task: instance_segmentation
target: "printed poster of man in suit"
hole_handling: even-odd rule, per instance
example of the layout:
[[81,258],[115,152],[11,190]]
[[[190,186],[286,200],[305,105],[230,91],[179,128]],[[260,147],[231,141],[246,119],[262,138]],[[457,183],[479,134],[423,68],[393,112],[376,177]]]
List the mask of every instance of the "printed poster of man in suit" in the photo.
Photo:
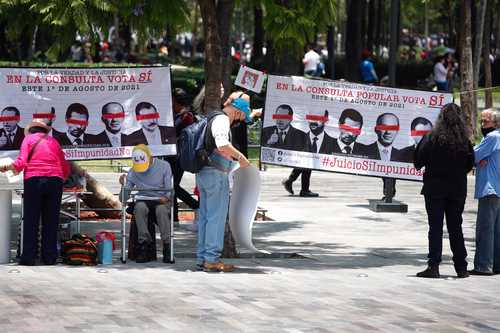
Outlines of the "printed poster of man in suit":
[[334,143],[331,151],[335,154],[343,154],[364,157],[368,155],[367,146],[363,144],[356,142],[361,133],[363,125],[363,117],[357,110],[350,108],[343,110],[339,118],[339,134],[338,139],[333,139]]
[[17,108],[12,106],[8,106],[1,111],[0,116],[0,124],[3,126],[0,129],[0,150],[19,150],[22,142],[24,138],[24,128],[20,127],[18,124],[20,120],[20,112]]
[[91,135],[85,133],[88,125],[89,113],[87,107],[79,103],[73,103],[68,106],[65,116],[65,119],[67,126],[66,132],[59,132],[53,128],[52,135],[59,143],[64,148],[69,148],[77,146],[88,145]]
[[322,115],[310,114],[306,114],[306,119],[308,123],[309,129],[307,136],[306,145],[300,150],[304,151],[308,151],[314,153],[329,154],[333,153],[334,138],[330,137],[325,131],[325,125],[329,119],[329,113],[326,109]]
[[306,133],[290,125],[293,119],[293,111],[290,105],[282,104],[276,108],[276,110],[272,117],[276,125],[263,128],[262,133],[262,145],[264,146],[289,150],[301,150],[307,138]]
[[403,157],[401,151],[394,147],[393,144],[400,130],[399,119],[394,113],[383,113],[377,117],[375,129],[375,132],[377,136],[377,141],[367,146],[366,150],[368,158],[384,161],[402,161]]
[[416,117],[412,122],[410,128],[410,135],[414,142],[414,144],[404,148],[401,151],[402,161],[411,163],[413,161],[413,157],[416,147],[421,140],[423,136],[431,132],[433,128],[431,121],[426,118],[422,117]]
[[160,115],[154,105],[148,102],[140,102],[135,109],[136,118],[139,123],[141,128],[126,137],[126,146],[134,146],[141,143],[149,145],[175,144],[175,128],[173,127],[159,125]]
[[104,125],[105,129],[101,132],[95,135],[88,135],[87,143],[93,146],[104,147],[119,147],[125,144],[127,136],[121,132],[122,130],[122,126],[125,116],[125,112],[123,106],[117,102],[109,102],[104,105],[101,110],[101,120]]

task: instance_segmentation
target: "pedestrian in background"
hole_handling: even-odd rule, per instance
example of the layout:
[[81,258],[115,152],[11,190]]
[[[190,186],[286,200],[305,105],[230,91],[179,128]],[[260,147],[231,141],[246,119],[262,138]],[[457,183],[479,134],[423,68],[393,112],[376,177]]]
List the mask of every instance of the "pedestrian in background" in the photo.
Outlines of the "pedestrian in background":
[[446,216],[446,223],[453,257],[454,267],[459,278],[465,278],[469,276],[466,259],[467,255],[462,230],[462,217],[467,191],[467,174],[472,168],[474,164],[474,153],[473,148],[466,134],[465,126],[462,118],[460,106],[450,102],[442,108],[435,126],[431,133],[423,137],[415,150],[414,163],[417,170],[424,168],[422,195],[424,195],[429,227],[428,238],[429,245],[428,266],[424,271],[417,273],[417,277],[434,278],[440,278],[439,267],[442,257],[443,220]]
[[474,270],[469,272],[474,275],[485,275],[500,274],[500,164],[500,111],[493,109],[486,109],[481,114],[481,130],[483,134],[483,138],[479,145],[475,146],[476,177],[475,198],[479,199],[476,226],[476,250],[474,260]]

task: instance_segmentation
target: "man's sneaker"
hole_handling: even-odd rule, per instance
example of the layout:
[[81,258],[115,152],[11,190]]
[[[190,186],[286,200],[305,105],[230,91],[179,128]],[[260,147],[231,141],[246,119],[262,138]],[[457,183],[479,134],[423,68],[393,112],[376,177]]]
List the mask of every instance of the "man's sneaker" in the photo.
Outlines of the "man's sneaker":
[[440,278],[439,267],[440,266],[433,266],[429,265],[425,270],[420,272],[416,274],[417,277],[426,278]]
[[318,197],[319,195],[319,194],[314,192],[308,191],[301,191],[300,194],[301,197]]
[[292,182],[291,182],[288,180],[284,180],[283,179],[282,184],[287,192],[292,195],[294,195],[293,187],[292,186]]
[[234,270],[235,266],[230,264],[226,264],[221,261],[212,263],[206,261],[203,265],[205,273],[206,272],[230,272]]
[[457,278],[468,278],[469,276],[469,272],[466,270],[459,270],[461,271],[457,271]]
[[204,271],[204,263],[196,263],[196,271]]

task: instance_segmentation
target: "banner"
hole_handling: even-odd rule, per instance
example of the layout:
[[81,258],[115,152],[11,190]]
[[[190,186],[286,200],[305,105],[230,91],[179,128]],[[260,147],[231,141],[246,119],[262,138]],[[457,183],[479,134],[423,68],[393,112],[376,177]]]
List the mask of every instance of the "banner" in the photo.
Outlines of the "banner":
[[109,159],[130,157],[133,146],[142,143],[147,144],[155,156],[176,154],[176,140],[172,113],[170,67],[141,67],[134,68],[0,68],[0,157],[16,157],[24,136],[24,129],[33,119],[40,118],[47,119],[52,125],[52,130],[49,134],[56,138],[62,147],[68,160]]
[[422,180],[422,172],[415,169],[412,162],[414,149],[422,137],[432,129],[442,106],[453,101],[453,95],[439,92],[426,92],[358,84],[340,81],[329,81],[311,80],[299,77],[268,76],[267,93],[261,140],[261,162],[294,167],[364,175],[414,180]]

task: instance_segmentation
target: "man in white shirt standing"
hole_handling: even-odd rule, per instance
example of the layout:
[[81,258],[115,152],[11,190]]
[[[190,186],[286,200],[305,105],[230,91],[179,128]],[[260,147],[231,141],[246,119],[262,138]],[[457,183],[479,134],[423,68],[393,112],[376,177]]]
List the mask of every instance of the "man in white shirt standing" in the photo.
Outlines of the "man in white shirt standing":
[[434,79],[435,82],[438,90],[439,91],[447,92],[448,90],[448,85],[447,78],[448,70],[451,69],[446,67],[445,65],[446,61],[446,56],[441,56],[435,64],[433,69]]
[[316,52],[314,50],[313,46],[309,44],[307,47],[307,51],[304,56],[303,61],[302,59],[304,66],[304,73],[305,75],[314,76],[320,76],[320,73],[318,73],[318,65],[320,64],[321,60],[320,55]]
[[243,97],[237,98],[225,106],[222,114],[215,115],[207,124],[206,150],[210,155],[211,165],[203,167],[196,175],[196,181],[200,194],[200,204],[198,222],[197,267],[208,272],[226,272],[234,270],[234,266],[222,262],[220,258],[223,247],[225,225],[226,221],[229,203],[229,182],[228,175],[233,161],[238,161],[241,167],[250,166],[247,158],[230,143],[230,128],[232,123],[245,120],[250,114],[248,95]]

